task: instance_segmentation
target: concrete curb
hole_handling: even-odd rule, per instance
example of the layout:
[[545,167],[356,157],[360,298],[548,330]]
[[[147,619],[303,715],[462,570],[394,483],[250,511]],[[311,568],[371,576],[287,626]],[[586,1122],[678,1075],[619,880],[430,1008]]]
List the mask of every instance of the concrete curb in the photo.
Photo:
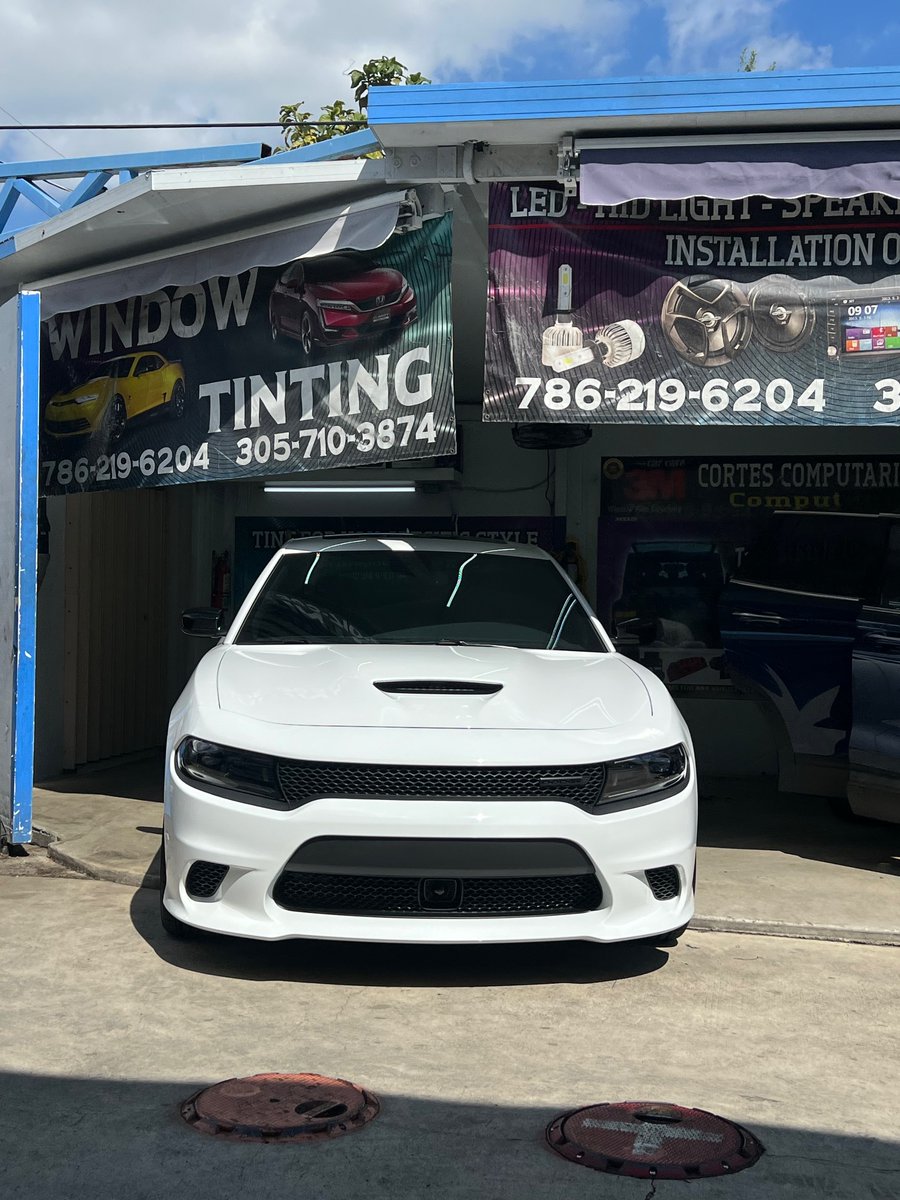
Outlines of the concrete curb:
[[[783,922],[748,920],[697,914],[690,924],[690,931],[783,937],[794,939],[893,947],[900,947],[900,931],[863,930],[843,927],[800,925]],[[159,885],[159,874],[149,867],[143,874],[129,869],[97,863],[60,848],[59,837],[48,830],[35,828],[35,843],[46,847],[51,859],[90,878],[136,888],[156,889]]]
[[59,842],[54,838],[46,847],[50,858],[62,865],[93,879],[139,888],[144,887],[154,889],[159,887],[159,873],[149,871],[142,874],[129,869],[97,864],[59,848]]
[[690,931],[696,931],[783,937],[795,939],[881,946],[900,947],[900,931],[861,930],[841,927],[802,925],[769,921],[743,920],[725,917],[708,917],[696,915],[690,925]]

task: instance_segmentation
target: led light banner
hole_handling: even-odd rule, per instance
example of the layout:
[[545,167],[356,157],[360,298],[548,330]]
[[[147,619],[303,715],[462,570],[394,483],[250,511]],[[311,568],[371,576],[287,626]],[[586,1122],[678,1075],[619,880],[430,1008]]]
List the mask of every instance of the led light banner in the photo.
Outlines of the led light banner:
[[719,635],[720,592],[773,511],[895,513],[900,505],[900,457],[858,458],[690,458],[603,458],[597,565],[597,613],[612,634],[619,627],[636,638],[635,651],[641,662],[662,677],[676,694],[687,696],[721,695],[721,688],[730,686]]
[[614,208],[585,208],[555,185],[493,184],[490,196],[489,276],[484,419],[488,421],[663,424],[814,425],[892,425],[900,422],[900,200],[874,195],[848,199],[634,201]]
[[153,293],[51,318],[43,327],[42,372],[41,484],[44,495],[266,476],[453,454],[456,445],[451,354],[450,272],[452,245],[451,217],[447,215],[392,238],[377,251],[362,253],[350,250]]

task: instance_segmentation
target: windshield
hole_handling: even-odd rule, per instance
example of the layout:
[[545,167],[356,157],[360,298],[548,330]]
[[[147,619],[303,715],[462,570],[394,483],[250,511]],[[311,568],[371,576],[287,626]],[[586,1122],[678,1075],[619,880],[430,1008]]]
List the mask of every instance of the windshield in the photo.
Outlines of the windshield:
[[353,278],[361,273],[374,268],[378,265],[363,256],[349,254],[329,256],[319,259],[304,260],[305,279],[310,283],[327,282],[335,282]]
[[235,639],[239,644],[305,643],[496,644],[537,649],[602,652],[606,649],[585,608],[551,560],[524,557],[504,548],[472,554],[460,551],[343,550],[335,548],[313,553],[288,553],[274,570]]
[[132,355],[107,361],[103,363],[88,363],[79,369],[74,386],[80,386],[89,382],[106,378],[124,378],[128,376],[134,359]]

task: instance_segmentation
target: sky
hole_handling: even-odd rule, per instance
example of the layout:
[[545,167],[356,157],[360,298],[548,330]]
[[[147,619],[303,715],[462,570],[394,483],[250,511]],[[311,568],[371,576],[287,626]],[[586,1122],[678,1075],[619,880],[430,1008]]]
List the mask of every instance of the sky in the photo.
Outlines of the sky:
[[[0,123],[276,120],[280,104],[303,101],[313,111],[336,98],[351,99],[347,71],[372,57],[390,53],[436,82],[526,80],[674,74],[737,69],[742,47],[756,47],[763,66],[774,60],[780,69],[893,65],[900,56],[900,10],[895,18],[891,6],[864,7],[862,20],[845,0],[561,0],[555,5],[545,0],[340,0],[156,0],[152,5],[89,0],[0,0]],[[21,161],[152,148],[280,140],[278,129],[92,133],[56,130],[35,134],[0,131],[0,159]]]

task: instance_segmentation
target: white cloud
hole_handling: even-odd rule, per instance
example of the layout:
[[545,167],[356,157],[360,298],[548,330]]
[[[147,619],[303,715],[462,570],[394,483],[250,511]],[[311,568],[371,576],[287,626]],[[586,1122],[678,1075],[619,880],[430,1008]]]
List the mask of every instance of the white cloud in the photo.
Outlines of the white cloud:
[[[153,4],[111,4],[106,0],[30,0],[0,0],[0,26],[5,32],[0,54],[0,103],[22,121],[123,122],[277,119],[279,105],[304,100],[311,111],[339,96],[350,100],[349,81],[342,77],[349,67],[386,53],[438,80],[446,73],[496,77],[498,63],[518,39],[563,33],[575,38],[581,55],[595,45],[597,63],[606,66],[626,25],[627,0],[571,0],[557,7],[540,0],[379,0],[305,0],[158,0]],[[40,135],[66,155],[259,139],[279,140],[277,129],[240,132],[227,130],[103,133],[45,132]],[[23,133],[0,140],[0,157],[25,159],[53,157],[35,138]]]
[[791,32],[781,32],[776,27],[776,18],[784,0],[656,0],[663,11],[668,37],[668,61],[655,60],[651,67],[676,71],[737,70],[741,49],[748,47],[758,50],[760,66],[764,68],[774,61],[780,70],[826,67],[832,63],[832,47],[816,45]]

